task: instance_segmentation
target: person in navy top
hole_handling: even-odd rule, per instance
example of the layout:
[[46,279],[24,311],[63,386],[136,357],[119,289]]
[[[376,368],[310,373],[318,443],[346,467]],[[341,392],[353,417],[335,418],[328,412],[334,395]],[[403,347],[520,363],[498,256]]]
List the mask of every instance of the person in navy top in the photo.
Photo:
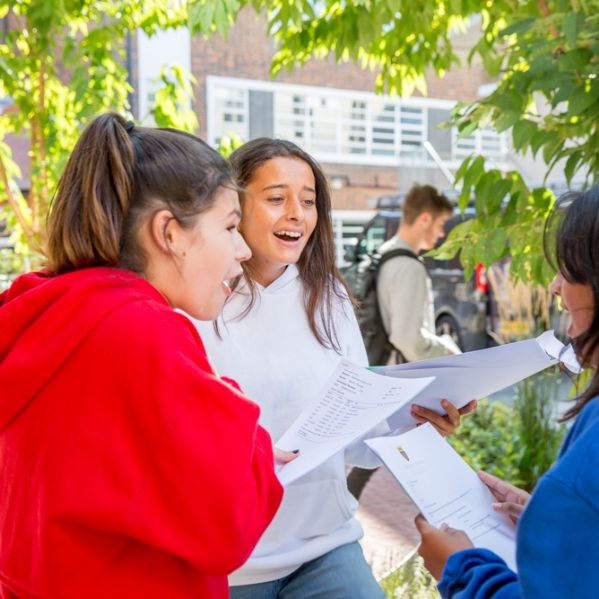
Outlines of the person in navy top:
[[418,550],[430,572],[439,580],[439,591],[444,599],[586,598],[599,596],[599,376],[597,368],[599,361],[599,185],[583,193],[570,192],[559,201],[564,213],[557,231],[556,252],[558,274],[552,284],[552,292],[561,298],[562,306],[572,315],[568,331],[581,364],[592,369],[592,380],[572,408],[565,413],[564,420],[576,418],[566,438],[556,463],[541,479],[531,495],[481,471],[480,477],[489,486],[497,501],[494,508],[508,514],[517,524],[517,573],[509,569],[505,562],[491,551],[474,547],[465,534],[442,525],[439,530],[419,515],[415,522],[423,540]]

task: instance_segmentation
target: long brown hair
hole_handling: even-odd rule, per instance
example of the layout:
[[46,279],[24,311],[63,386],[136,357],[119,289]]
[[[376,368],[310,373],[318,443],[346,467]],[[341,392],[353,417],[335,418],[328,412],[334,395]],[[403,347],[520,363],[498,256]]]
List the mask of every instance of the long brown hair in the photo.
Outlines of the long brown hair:
[[[570,192],[561,196],[557,203],[557,208],[547,222],[545,230],[545,252],[548,260],[554,264],[568,282],[589,285],[592,291],[594,304],[592,321],[588,329],[572,340],[573,345],[580,360],[584,365],[592,367],[594,371],[589,384],[576,401],[575,405],[565,413],[563,420],[570,419],[577,415],[590,400],[599,395],[599,365],[593,362],[599,354],[599,186],[595,186],[586,192]],[[555,238],[552,234],[555,229],[555,218],[556,214],[560,219]]]
[[[331,219],[331,195],[327,180],[319,164],[308,154],[292,142],[286,140],[266,138],[259,138],[248,142],[231,154],[230,158],[236,182],[240,189],[240,198],[243,214],[244,190],[254,177],[256,170],[270,160],[278,157],[293,158],[301,160],[310,166],[315,178],[316,204],[318,218],[315,229],[305,247],[297,264],[304,291],[304,304],[311,330],[321,345],[340,351],[340,347],[334,323],[333,312],[336,301],[347,297],[349,293],[335,263],[334,238]],[[250,311],[256,299],[256,289],[251,277],[252,260],[242,263],[245,278],[251,294],[250,301],[246,308],[238,317],[243,317]]]
[[48,270],[55,274],[92,266],[118,266],[143,274],[147,260],[138,242],[138,230],[150,215],[163,208],[169,209],[177,221],[185,228],[192,227],[198,214],[211,207],[219,189],[233,184],[229,165],[219,154],[197,137],[177,130],[137,127],[116,113],[107,113],[97,117],[86,127],[73,150],[57,188],[48,219],[48,237],[47,248]]

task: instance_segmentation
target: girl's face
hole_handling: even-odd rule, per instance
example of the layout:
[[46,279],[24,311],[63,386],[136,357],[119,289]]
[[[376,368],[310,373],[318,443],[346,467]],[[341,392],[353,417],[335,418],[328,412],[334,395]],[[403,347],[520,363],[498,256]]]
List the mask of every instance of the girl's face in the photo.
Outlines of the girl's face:
[[315,179],[311,167],[304,161],[296,158],[276,157],[267,161],[256,170],[244,193],[243,215],[240,229],[252,252],[252,275],[260,285],[267,286],[281,274],[287,265],[297,263],[316,226],[317,218]]
[[593,292],[591,286],[587,284],[573,283],[568,282],[560,271],[559,271],[551,285],[551,290],[555,295],[560,297],[563,308],[570,313],[571,320],[567,332],[569,337],[574,338],[587,331],[592,322],[594,313],[594,307]]
[[231,292],[229,281],[242,273],[240,263],[251,256],[251,252],[238,230],[240,219],[240,211],[238,195],[235,191],[224,188],[219,192],[211,208],[199,215],[194,226],[189,229],[178,228],[176,232],[176,268],[168,283],[169,289],[165,293],[173,306],[181,309],[199,320],[213,320],[219,315],[227,298]]

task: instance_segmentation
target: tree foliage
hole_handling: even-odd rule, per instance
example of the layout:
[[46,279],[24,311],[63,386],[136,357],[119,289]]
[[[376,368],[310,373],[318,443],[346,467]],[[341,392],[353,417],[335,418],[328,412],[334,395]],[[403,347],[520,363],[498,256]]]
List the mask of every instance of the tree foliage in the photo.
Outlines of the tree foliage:
[[[43,230],[49,203],[66,160],[83,126],[97,113],[106,110],[128,111],[131,89],[126,68],[126,38],[140,29],[150,35],[161,29],[187,25],[187,11],[184,5],[156,0],[0,0],[0,18],[5,18],[5,33],[0,38],[0,96],[8,107],[0,116],[0,220],[5,220],[18,250],[35,258],[43,244]],[[183,86],[185,77],[176,66],[163,73],[164,88],[158,93],[154,116],[159,124],[194,129],[198,123],[181,109],[184,95],[190,91]],[[23,194],[16,182],[21,176],[6,139],[12,133],[30,140],[29,167],[30,189]]]
[[[499,131],[511,130],[514,150],[541,156],[550,169],[559,165],[569,183],[577,171],[583,171],[591,183],[599,170],[599,137],[596,124],[599,113],[599,80],[596,75],[599,58],[599,0],[318,0],[190,0],[192,30],[207,35],[216,30],[225,34],[240,9],[249,4],[267,15],[269,31],[279,45],[270,70],[274,74],[333,52],[338,60],[355,60],[378,71],[377,91],[403,95],[426,90],[425,75],[430,68],[441,77],[459,60],[453,44],[457,33],[473,19],[480,19],[481,36],[471,50],[470,59],[479,58],[490,77],[499,83],[486,99],[456,107],[454,121],[465,136],[480,128],[494,128]],[[545,188],[531,189],[519,172],[503,172],[486,163],[483,156],[470,156],[457,172],[461,208],[474,198],[478,217],[456,228],[442,250],[443,257],[451,257],[459,251],[468,275],[478,261],[488,265],[510,253],[512,257],[512,275],[523,280],[545,283],[553,274],[542,253],[543,225],[554,202],[553,192]]]

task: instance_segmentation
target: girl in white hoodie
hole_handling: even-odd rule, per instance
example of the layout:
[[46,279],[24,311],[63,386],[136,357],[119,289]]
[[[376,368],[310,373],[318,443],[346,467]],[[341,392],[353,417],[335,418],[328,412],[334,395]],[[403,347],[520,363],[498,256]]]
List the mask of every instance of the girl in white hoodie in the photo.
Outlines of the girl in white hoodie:
[[[341,357],[367,366],[367,358],[352,304],[335,263],[330,193],[323,171],[311,157],[290,141],[262,138],[248,142],[230,157],[241,193],[242,215],[240,230],[252,251],[252,258],[244,264],[244,276],[232,294],[216,327],[198,324],[211,361],[220,374],[233,377],[261,407],[260,422],[276,441],[311,400],[317,395]],[[320,597],[330,599],[374,599],[386,597],[374,578],[357,541],[364,534],[354,515],[357,503],[346,488],[345,463],[374,468],[379,463],[362,442],[339,454],[287,487],[280,509],[247,563],[229,577],[232,599],[305,599]],[[449,404],[446,417],[425,409],[417,415],[420,421],[431,421],[445,435],[459,426],[460,412]]]

